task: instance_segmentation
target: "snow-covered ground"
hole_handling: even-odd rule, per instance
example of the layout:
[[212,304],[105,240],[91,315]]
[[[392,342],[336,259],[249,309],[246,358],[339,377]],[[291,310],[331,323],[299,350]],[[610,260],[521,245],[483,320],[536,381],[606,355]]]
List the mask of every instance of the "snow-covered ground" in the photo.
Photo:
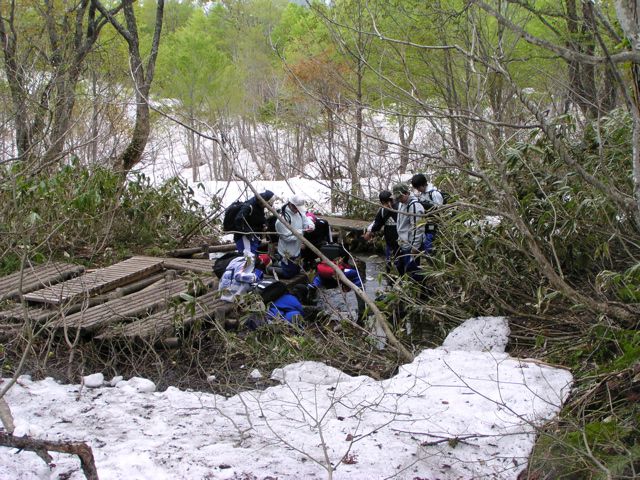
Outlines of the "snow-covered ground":
[[[282,384],[262,391],[247,391],[229,398],[213,394],[172,388],[156,393],[151,382],[136,378],[104,383],[100,374],[87,377],[84,385],[61,385],[50,379],[34,381],[24,375],[5,397],[15,416],[16,435],[30,434],[38,438],[87,442],[92,447],[100,479],[291,479],[314,478],[357,479],[469,479],[474,478],[515,479],[525,467],[535,439],[535,429],[555,416],[569,393],[573,376],[564,370],[510,357],[504,350],[510,330],[506,318],[482,317],[469,320],[450,333],[442,347],[422,351],[411,364],[404,365],[392,379],[377,381],[366,376],[352,377],[322,363],[302,362],[273,371],[271,376]],[[0,448],[0,479],[84,479],[76,457],[55,453],[51,471],[35,453]]]

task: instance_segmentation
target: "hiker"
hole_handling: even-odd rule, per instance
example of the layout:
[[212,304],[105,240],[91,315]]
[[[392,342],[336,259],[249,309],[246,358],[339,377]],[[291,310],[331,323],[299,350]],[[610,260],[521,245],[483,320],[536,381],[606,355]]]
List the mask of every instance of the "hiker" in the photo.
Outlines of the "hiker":
[[367,228],[363,236],[365,240],[369,241],[373,238],[374,234],[382,230],[385,242],[386,270],[389,274],[399,251],[397,225],[397,217],[398,203],[393,200],[392,194],[389,190],[384,190],[379,193],[379,200],[381,205],[373,221]]
[[266,316],[268,324],[276,320],[283,320],[293,325],[302,326],[302,323],[304,315],[304,308],[299,299],[293,293],[286,293],[268,305]]
[[[350,289],[345,285],[340,283],[336,277],[336,273],[330,265],[323,261],[320,261],[316,267],[316,274],[311,284],[313,286],[317,288],[321,287],[326,288],[335,288],[339,285],[341,285],[343,291],[347,293]],[[362,282],[357,268],[352,266],[341,258],[337,258],[332,260],[351,282],[355,284],[357,287],[362,288]]]
[[[275,224],[275,228],[279,236],[277,251],[280,258],[280,263],[279,267],[274,267],[274,271],[280,277],[285,279],[292,278],[300,272],[300,266],[297,261],[300,256],[302,243],[287,226],[278,219]],[[314,230],[315,226],[311,219],[306,216],[306,210],[304,206],[304,199],[298,195],[293,195],[282,209],[282,216],[287,223],[299,234],[303,234]]]
[[[319,249],[324,245],[331,242],[332,238],[329,223],[323,219],[318,219],[314,213],[310,211],[306,211],[306,216],[309,217],[314,224],[315,228],[304,232],[304,238],[306,239],[317,248]],[[311,270],[319,260],[316,254],[310,249],[303,246],[301,251],[302,263],[303,269],[306,271]]]
[[[431,212],[444,204],[444,199],[442,194],[433,184],[429,183],[427,177],[421,173],[417,173],[411,179],[411,185],[418,193],[417,197],[426,212]],[[427,217],[426,222],[422,249],[425,254],[430,254],[433,249],[433,243],[435,239],[437,231],[437,224],[433,217]]]
[[[246,255],[250,253],[256,255],[261,242],[261,235],[266,229],[266,221],[264,207],[257,195],[243,203],[235,217],[234,224],[237,231],[234,235],[234,240],[237,250]],[[267,190],[259,194],[265,202],[272,204],[275,199],[274,192]]]
[[397,218],[397,227],[399,250],[396,266],[400,275],[409,274],[412,278],[417,279],[417,271],[419,270],[420,258],[420,252],[423,248],[424,236],[424,230],[420,222],[423,221],[424,209],[422,205],[415,196],[411,195],[408,186],[403,183],[400,183],[393,186],[392,193],[395,201],[399,202]]
[[[346,293],[350,291],[350,287],[341,282],[336,278],[336,274],[332,267],[323,260],[316,265],[316,274],[313,280],[308,286],[310,293],[320,288],[330,289],[340,286],[343,292]],[[364,289],[361,277],[356,267],[351,266],[342,256],[331,260],[357,288]],[[356,299],[358,308],[357,317],[357,323],[362,326],[365,316],[365,303],[356,293]]]
[[225,271],[220,280],[218,290],[222,292],[221,300],[228,302],[233,302],[236,297],[249,292],[253,290],[254,284],[262,279],[267,266],[271,263],[270,257],[265,254],[261,254],[254,257],[253,255],[244,256],[244,255],[236,257],[229,262]]

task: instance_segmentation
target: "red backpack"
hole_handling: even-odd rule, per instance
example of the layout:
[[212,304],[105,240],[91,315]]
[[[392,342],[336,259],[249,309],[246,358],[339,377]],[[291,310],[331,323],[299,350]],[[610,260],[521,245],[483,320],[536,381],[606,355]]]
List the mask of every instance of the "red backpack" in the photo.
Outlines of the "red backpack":
[[[330,279],[335,277],[335,273],[332,267],[323,261],[317,264],[317,273],[320,278],[325,279]],[[343,271],[347,266],[340,262],[336,265]]]

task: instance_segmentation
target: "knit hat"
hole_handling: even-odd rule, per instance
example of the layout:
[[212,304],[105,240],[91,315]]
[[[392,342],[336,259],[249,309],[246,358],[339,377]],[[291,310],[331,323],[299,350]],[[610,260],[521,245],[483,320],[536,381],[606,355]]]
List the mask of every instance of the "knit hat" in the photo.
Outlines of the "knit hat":
[[259,194],[265,202],[270,202],[270,200],[274,197],[274,193],[273,192],[269,190],[264,190],[266,191],[262,192]]

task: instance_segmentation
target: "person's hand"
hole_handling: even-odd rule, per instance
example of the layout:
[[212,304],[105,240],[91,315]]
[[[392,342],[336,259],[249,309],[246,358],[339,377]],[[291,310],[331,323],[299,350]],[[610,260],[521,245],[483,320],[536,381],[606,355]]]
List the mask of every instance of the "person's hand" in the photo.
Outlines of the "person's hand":
[[368,231],[364,233],[363,237],[366,241],[370,241],[372,237],[373,236],[371,232]]

